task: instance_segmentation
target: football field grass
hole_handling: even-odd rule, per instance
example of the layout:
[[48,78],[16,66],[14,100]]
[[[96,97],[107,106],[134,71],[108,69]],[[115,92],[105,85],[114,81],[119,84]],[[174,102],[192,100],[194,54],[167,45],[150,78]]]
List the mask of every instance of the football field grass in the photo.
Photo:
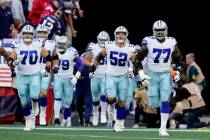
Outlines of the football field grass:
[[101,128],[83,127],[60,128],[48,127],[38,127],[34,130],[30,132],[24,132],[23,129],[24,126],[4,126],[0,125],[0,140],[210,140],[210,130],[180,130],[174,129],[169,131],[170,136],[168,137],[159,137],[158,134],[158,129],[145,129],[141,128],[137,129],[125,129],[125,131],[120,133],[116,133],[112,131],[112,129]]

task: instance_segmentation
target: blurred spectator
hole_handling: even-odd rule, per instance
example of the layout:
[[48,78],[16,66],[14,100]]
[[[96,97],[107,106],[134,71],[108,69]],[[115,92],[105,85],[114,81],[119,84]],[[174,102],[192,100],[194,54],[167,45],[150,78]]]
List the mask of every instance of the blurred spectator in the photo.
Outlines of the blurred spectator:
[[0,0],[0,26],[1,24],[0,29],[0,39],[7,38],[9,38],[9,35],[11,31],[10,28],[13,23],[13,19],[12,12],[10,6],[10,4],[11,0]]
[[[41,16],[42,13],[45,8],[45,6],[46,8],[49,2],[49,0],[33,0],[33,3],[32,8],[28,16],[29,21],[33,26],[37,26],[39,24]],[[29,8],[30,10],[30,5],[28,6]]]
[[15,21],[16,22],[21,22],[19,23],[23,25],[26,21],[23,10],[23,8],[21,0],[11,0],[11,8],[13,16],[13,18]]
[[188,53],[186,56],[186,64],[188,65],[187,72],[188,80],[189,84],[191,82],[195,82],[199,87],[202,92],[203,89],[206,85],[206,81],[201,69],[197,63],[195,61],[195,57],[194,53]]
[[139,127],[140,119],[139,120],[141,109],[141,105],[143,108],[143,121],[146,125],[148,128],[152,128],[156,127],[155,128],[159,127],[158,123],[157,123],[159,119],[159,116],[157,110],[158,109],[154,109],[149,106],[149,103],[147,93],[147,89],[143,87],[139,88],[138,87],[135,91],[135,94],[134,99],[138,100],[137,101],[137,107],[136,105],[134,120],[135,118],[135,123],[133,127],[133,128],[137,128]]
[[[33,0],[21,0],[23,8],[23,12],[26,19],[27,19],[29,11],[31,11],[31,9],[29,9],[29,3],[32,3]],[[31,5],[32,7],[32,4]]]
[[62,35],[62,31],[60,22],[59,20],[61,19],[62,13],[62,9],[58,9],[55,13],[54,15],[48,15],[42,18],[40,22],[40,24],[43,24],[48,28],[50,32],[48,36],[48,39],[50,39],[54,38],[54,35],[60,35],[58,36]]
[[176,89],[175,102],[176,103],[175,107],[170,115],[170,120],[180,118],[180,116],[187,112],[189,112],[186,119],[188,129],[189,128],[200,128],[205,126],[206,125],[205,123],[200,121],[199,117],[201,117],[205,112],[205,103],[201,95],[201,92],[198,86],[193,82],[187,83],[188,79],[186,75],[182,75],[180,80],[179,83],[180,88],[178,88]]

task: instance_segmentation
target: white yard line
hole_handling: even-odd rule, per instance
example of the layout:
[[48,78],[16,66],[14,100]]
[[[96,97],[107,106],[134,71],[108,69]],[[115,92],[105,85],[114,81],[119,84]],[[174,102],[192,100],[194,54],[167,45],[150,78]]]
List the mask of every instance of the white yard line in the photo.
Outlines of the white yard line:
[[[39,130],[67,130],[78,131],[76,130],[85,131],[113,131],[113,129],[107,128],[80,128],[74,127],[68,128],[64,128],[60,127],[62,128],[48,127],[37,127],[34,129]],[[210,133],[210,130],[199,130],[183,129],[170,129],[167,131],[172,132],[203,132]],[[144,128],[134,129],[128,128],[123,131],[127,132],[125,131],[138,132],[142,131],[147,132],[154,132],[158,131],[158,129]],[[19,127],[7,126],[3,126],[1,127],[0,128],[0,129],[13,130],[11,129],[15,130],[19,130],[23,129],[23,127]]]
[[[68,134],[70,135],[64,134],[53,134],[41,133],[33,132],[34,133],[23,132],[25,133],[21,132],[22,133],[14,132],[0,132],[0,134],[9,134],[24,135],[36,135],[51,136],[56,136],[68,138],[73,139],[75,137],[82,137],[97,138],[115,139],[131,139],[146,140],[183,140],[183,137],[182,139],[166,137],[159,137],[153,138],[149,137],[151,138],[145,137],[134,137],[128,136],[130,137],[126,136],[122,137],[123,136],[118,136],[114,137],[110,136],[106,136],[100,135],[101,136],[95,135],[76,135]],[[184,140],[196,140],[198,139],[184,138]]]

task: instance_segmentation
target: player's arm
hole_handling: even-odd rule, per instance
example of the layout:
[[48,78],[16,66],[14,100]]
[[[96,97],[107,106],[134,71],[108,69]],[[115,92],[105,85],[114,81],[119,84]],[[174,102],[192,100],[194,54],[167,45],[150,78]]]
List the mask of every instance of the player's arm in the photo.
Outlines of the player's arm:
[[142,63],[141,63],[147,55],[148,53],[148,48],[147,46],[143,46],[142,48],[133,55],[132,54],[131,61],[133,62],[134,68],[138,73],[140,77],[142,85],[142,86],[146,86],[150,84],[148,81],[149,78],[150,80],[150,77],[144,73]]
[[175,45],[174,50],[172,54],[172,61],[176,64],[180,64],[181,53],[180,50],[177,45]]
[[92,67],[91,65],[90,71],[91,73],[95,72],[96,68],[96,67],[102,59],[105,59],[103,58],[107,56],[107,54],[106,49],[103,49],[96,57],[93,62]]
[[174,79],[173,78],[174,82],[178,82],[180,79],[181,75],[183,72],[183,67],[181,61],[181,53],[177,45],[176,44],[173,52],[172,55],[172,59],[173,63],[177,66],[175,66],[175,72],[174,70],[175,74]]
[[15,50],[14,48],[8,57],[8,61],[7,59],[8,66],[13,67],[17,66],[20,60],[17,60],[17,55]]
[[59,67],[59,59],[56,49],[54,49],[52,53],[52,57],[53,69],[53,73],[56,74],[58,73]]
[[0,56],[3,56],[7,61],[9,57],[9,53],[3,48],[0,48]]
[[41,53],[41,57],[42,55],[46,60],[46,65],[45,69],[47,73],[50,73],[50,71],[52,63],[52,57],[48,51],[43,47],[41,49],[40,55]]
[[147,46],[143,46],[142,48],[131,56],[131,61],[133,62],[134,66],[134,68],[138,71],[143,69],[143,67],[141,61],[143,61],[146,56],[147,56],[148,52],[148,47]]

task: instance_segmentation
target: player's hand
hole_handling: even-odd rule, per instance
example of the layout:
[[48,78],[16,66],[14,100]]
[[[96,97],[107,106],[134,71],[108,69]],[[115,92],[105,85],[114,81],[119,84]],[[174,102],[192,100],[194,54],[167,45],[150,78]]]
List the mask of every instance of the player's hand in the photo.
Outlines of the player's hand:
[[77,80],[78,80],[76,76],[73,76],[72,80],[71,81],[72,85],[75,86],[77,82]]
[[89,74],[89,78],[92,79],[95,75],[95,73],[94,72],[90,72]]
[[42,77],[48,77],[50,74],[50,66],[46,66],[45,69],[44,69],[41,71]]
[[58,65],[57,67],[56,65],[53,69],[53,73],[56,74],[58,73],[59,69]]
[[132,71],[128,73],[128,77],[131,79],[132,79],[136,76],[132,73],[134,72]]
[[179,71],[174,71],[175,75],[173,81],[174,79],[175,84],[176,83],[180,80],[181,76],[181,75]]
[[20,61],[21,60],[17,59],[12,62],[12,66],[16,67],[19,63]]
[[140,70],[138,73],[140,77],[142,85],[144,86],[148,86],[150,84],[148,80],[152,78],[150,77],[149,76],[145,74],[143,70]]

